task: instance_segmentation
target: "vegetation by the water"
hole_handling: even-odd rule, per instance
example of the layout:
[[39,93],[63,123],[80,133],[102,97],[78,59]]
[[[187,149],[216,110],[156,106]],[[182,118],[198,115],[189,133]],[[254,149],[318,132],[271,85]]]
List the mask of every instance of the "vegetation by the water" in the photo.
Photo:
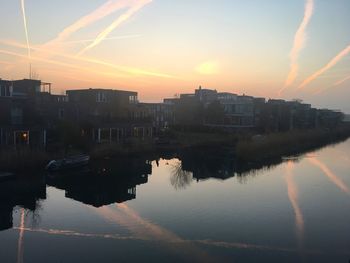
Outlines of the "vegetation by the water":
[[[297,130],[281,133],[274,133],[263,135],[259,135],[251,133],[229,133],[214,131],[198,131],[194,130],[190,131],[176,129],[168,131],[156,140],[144,140],[140,139],[130,140],[121,144],[98,144],[89,147],[88,153],[92,159],[102,159],[106,157],[121,156],[130,156],[155,153],[160,149],[170,151],[176,151],[180,149],[198,147],[209,147],[213,149],[218,149],[222,148],[229,149],[234,158],[242,162],[252,162],[261,163],[273,159],[296,154],[303,152],[345,139],[350,137],[350,127],[345,125],[332,129]],[[34,170],[42,169],[49,160],[57,158],[62,158],[68,154],[78,153],[80,149],[74,148],[57,151],[33,150],[24,147],[15,149],[11,148],[0,150],[0,171],[8,171],[25,170],[30,169]]]
[[266,135],[254,136],[248,139],[238,141],[236,148],[236,156],[239,160],[243,161],[262,162],[269,159],[276,158],[284,156],[293,155],[331,143],[348,138],[350,135],[350,126],[342,126],[331,130],[327,129],[297,130],[284,133],[274,133]]

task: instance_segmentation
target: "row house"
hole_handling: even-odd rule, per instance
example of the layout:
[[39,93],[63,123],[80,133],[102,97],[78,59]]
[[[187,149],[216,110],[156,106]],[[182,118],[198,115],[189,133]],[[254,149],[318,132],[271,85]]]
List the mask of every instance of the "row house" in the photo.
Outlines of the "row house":
[[122,142],[129,138],[145,138],[152,137],[153,133],[153,129],[152,122],[149,116],[148,109],[138,102],[137,92],[106,89],[96,89],[68,90],[65,95],[55,95],[51,94],[51,84],[37,80],[26,79],[13,81],[0,80],[0,145],[13,145],[17,146],[21,145],[25,145],[33,147],[45,147],[48,143],[57,141],[57,128],[60,123],[70,123],[80,128],[82,136],[87,137],[94,142],[100,143],[105,142]]

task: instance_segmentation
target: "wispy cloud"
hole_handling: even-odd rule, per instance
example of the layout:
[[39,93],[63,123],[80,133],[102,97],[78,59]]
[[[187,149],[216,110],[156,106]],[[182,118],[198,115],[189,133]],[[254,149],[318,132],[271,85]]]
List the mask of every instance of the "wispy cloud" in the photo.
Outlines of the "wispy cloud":
[[140,0],[136,2],[127,10],[127,11],[120,16],[110,25],[101,32],[92,43],[83,49],[77,55],[81,55],[87,51],[101,43],[107,36],[124,22],[126,21],[146,5],[152,2],[152,0]]
[[333,67],[340,61],[350,53],[350,45],[349,45],[332,59],[330,62],[320,69],[303,81],[299,87],[297,88],[300,89],[301,89],[305,87],[312,82],[317,78],[327,71]]
[[27,23],[26,13],[25,9],[25,5],[24,0],[21,0],[21,7],[23,19],[25,33],[27,46],[28,52],[28,57],[30,60],[31,56],[31,52],[29,38]]
[[306,30],[309,23],[312,17],[314,9],[314,0],[306,0],[306,2],[304,16],[303,20],[298,29],[295,35],[294,40],[294,44],[290,54],[290,59],[291,63],[290,66],[290,70],[284,86],[279,92],[280,94],[287,88],[294,83],[294,82],[297,77],[299,69],[298,59],[301,52],[305,45],[306,37]]

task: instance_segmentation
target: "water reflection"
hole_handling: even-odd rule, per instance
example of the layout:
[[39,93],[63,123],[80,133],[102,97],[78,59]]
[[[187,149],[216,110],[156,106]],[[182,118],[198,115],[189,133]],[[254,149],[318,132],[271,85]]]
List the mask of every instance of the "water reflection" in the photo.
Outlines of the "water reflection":
[[298,244],[299,251],[301,252],[303,251],[304,233],[304,217],[299,204],[299,193],[298,188],[295,182],[294,177],[293,168],[294,170],[294,164],[292,161],[288,161],[287,165],[286,166],[286,175],[285,177],[287,185],[289,199],[294,211],[295,215],[296,232]]
[[36,212],[40,206],[40,201],[46,199],[46,186],[45,182],[42,178],[38,179],[34,179],[30,178],[29,179],[17,178],[16,180],[4,182],[0,183],[0,231],[9,229],[13,227],[13,212],[17,206],[23,208],[21,210],[21,214],[24,214],[24,209],[31,211],[33,218],[33,222],[36,222],[39,215],[40,214]]
[[[349,255],[348,248],[341,246],[349,240],[345,237],[339,238],[332,234],[326,234],[326,227],[322,227],[310,219],[317,208],[307,206],[313,203],[306,199],[313,195],[300,195],[298,185],[305,187],[309,181],[306,177],[296,177],[296,167],[305,169],[303,160],[299,163],[290,160],[276,169],[270,170],[284,160],[271,160],[266,163],[238,163],[229,152],[184,150],[167,157],[169,161],[155,162],[152,170],[151,160],[158,160],[164,155],[120,159],[108,159],[90,163],[89,169],[72,172],[52,175],[35,180],[27,180],[19,179],[12,182],[1,182],[0,187],[0,231],[14,229],[17,251],[11,255],[17,258],[17,262],[23,262],[24,247],[26,257],[30,257],[28,240],[47,240],[39,234],[63,237],[59,240],[66,240],[70,237],[86,238],[86,242],[94,242],[104,244],[109,240],[124,241],[138,241],[133,243],[156,248],[167,254],[186,259],[191,258],[195,261],[218,261],[222,259],[214,252],[257,254],[263,253],[280,254],[284,253],[307,260],[310,255],[326,255],[328,247],[314,238],[315,230],[331,240],[338,240],[339,248],[328,248],[334,256],[337,252]],[[315,157],[324,153],[318,151],[316,155],[308,155],[305,160],[318,168],[343,192],[350,194],[349,186],[323,162],[325,156]],[[45,214],[40,211],[41,200],[46,199],[46,185],[63,190],[65,198],[58,194],[50,195],[43,207]],[[66,198],[81,202],[72,204],[84,215],[69,214],[72,218],[67,217],[65,209],[71,206]],[[51,219],[62,212],[67,220],[62,225]],[[178,209],[169,213],[163,206],[163,199]],[[91,220],[77,227],[76,222],[86,216],[90,216]],[[203,181],[212,178],[226,180],[233,177],[238,179],[218,184],[217,180]],[[269,221],[283,225],[279,234]],[[51,211],[58,202],[61,210],[56,214]],[[294,222],[283,232],[283,227],[289,223],[291,218]],[[10,235],[12,231],[3,231],[4,237]],[[177,200],[179,193],[174,190],[185,190]],[[136,199],[138,193],[142,193],[143,198]],[[236,182],[244,183],[251,180],[250,184],[242,185]],[[347,216],[345,209],[338,213]],[[43,225],[40,220],[39,214],[43,215]],[[260,174],[259,181],[252,178]],[[305,221],[309,223],[305,233]],[[308,213],[304,216],[302,206]],[[200,182],[194,187],[189,187],[196,182]],[[55,193],[56,189],[50,188],[50,192]],[[28,215],[33,215],[32,220],[28,220]],[[17,226],[13,227],[13,221],[18,222]],[[328,222],[336,227],[333,220]],[[327,182],[330,188],[335,187]],[[215,234],[216,226],[219,234]]]
[[197,262],[218,262],[212,258],[203,250],[196,246],[193,242],[183,239],[174,233],[156,224],[141,217],[136,211],[124,204],[118,204],[115,208],[109,207],[103,207],[95,210],[95,212],[99,214],[106,219],[124,227],[129,230],[131,234],[135,239],[155,242],[159,242],[158,246],[159,246],[170,251],[176,255],[183,254],[189,256],[189,255]]
[[20,223],[18,243],[17,259],[17,263],[22,263],[23,261],[23,244],[24,244],[23,240],[24,236],[25,218],[25,211],[22,207],[20,214]]
[[191,184],[193,180],[193,176],[192,172],[186,171],[183,167],[182,163],[180,160],[176,160],[170,164],[172,168],[170,180],[171,181],[171,185],[177,190],[182,189],[184,189]]
[[152,172],[152,167],[150,162],[148,162],[144,159],[121,159],[117,160],[104,160],[92,163],[89,169],[68,174],[56,174],[52,175],[47,178],[47,184],[55,187],[59,189],[65,190],[65,196],[80,202],[97,207],[103,206],[116,203],[120,203],[137,198],[136,197],[136,186],[147,183],[148,181],[148,177]]
[[340,190],[347,194],[350,194],[350,190],[348,186],[343,182],[341,178],[340,178],[334,173],[330,170],[328,166],[318,159],[314,157],[310,157],[312,158],[308,158],[308,159],[311,163],[312,164],[322,170],[323,173],[328,177],[330,181],[336,185]]

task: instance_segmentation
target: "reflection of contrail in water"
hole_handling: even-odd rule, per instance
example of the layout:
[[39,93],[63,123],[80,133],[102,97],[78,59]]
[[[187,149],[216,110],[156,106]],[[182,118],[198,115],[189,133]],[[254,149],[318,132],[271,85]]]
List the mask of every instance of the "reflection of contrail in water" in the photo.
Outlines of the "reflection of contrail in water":
[[279,93],[281,94],[282,92],[294,82],[298,74],[299,67],[298,62],[298,58],[301,51],[304,47],[306,35],[306,29],[310,21],[313,14],[314,6],[314,0],[307,0],[306,2],[304,16],[303,20],[298,29],[295,36],[294,41],[294,45],[290,54],[291,65],[290,66],[290,71],[286,80],[284,88],[281,89]]
[[294,165],[292,161],[289,161],[286,167],[286,177],[285,177],[287,185],[288,191],[288,196],[293,208],[295,215],[296,231],[298,240],[299,250],[303,251],[304,228],[304,218],[298,202],[298,195],[299,197],[298,189],[295,182],[293,176],[294,178],[293,171]]
[[[156,240],[149,238],[144,238],[133,236],[125,236],[117,234],[103,234],[83,233],[74,231],[51,229],[45,229],[37,228],[39,229],[15,227],[13,229],[25,232],[41,233],[43,234],[63,236],[71,237],[94,238],[99,238],[124,241],[123,240],[147,241],[151,242]],[[168,242],[174,245],[183,243],[181,244],[187,245],[191,243],[195,243],[201,245],[212,246],[230,249],[235,249],[256,250],[267,251],[292,252],[297,252],[297,250],[293,248],[288,248],[268,246],[258,245],[243,243],[233,242],[217,241],[208,239],[198,240],[188,240],[180,239],[176,241]],[[312,254],[322,254],[322,251],[312,250],[308,250],[307,253]],[[345,255],[350,253],[345,251]]]
[[31,52],[30,48],[29,39],[27,23],[25,8],[25,5],[24,0],[21,0],[21,7],[23,19],[24,26],[26,38],[27,47],[28,51],[28,57],[30,60],[31,56]]
[[124,204],[119,204],[121,205],[117,205],[117,210],[110,207],[103,207],[99,209],[95,209],[95,211],[108,220],[116,223],[128,229],[134,236],[143,240],[147,240],[155,242],[160,242],[161,246],[166,246],[166,248],[171,250],[175,254],[179,254],[179,252],[188,252],[192,256],[198,261],[203,262],[215,262],[216,260],[212,259],[206,252],[202,250],[190,241],[185,240],[168,230],[144,219],[133,210]]
[[18,243],[17,258],[17,263],[23,263],[23,239],[24,235],[25,219],[25,212],[23,208],[22,207],[20,214],[21,212],[20,221],[20,227]]
[[118,240],[142,240],[142,239],[130,236],[123,236],[116,234],[97,234],[83,233],[72,231],[65,230],[49,229],[36,229],[21,227],[16,227],[12,228],[21,232],[25,231],[28,232],[43,233],[51,235],[72,236],[76,237],[97,238],[113,239]]
[[78,53],[78,56],[81,55],[87,51],[101,43],[110,33],[131,17],[138,11],[146,5],[152,2],[152,0],[139,0],[135,5],[130,7],[126,12],[116,19],[113,23],[100,33],[94,41],[94,42],[89,45],[82,50]]
[[326,165],[316,158],[309,158],[308,160],[314,165],[320,168],[325,175],[336,185],[339,189],[347,194],[350,194],[350,190],[348,186],[343,182],[341,178],[340,178],[331,171]]
[[329,63],[319,70],[305,80],[303,82],[298,88],[298,89],[302,89],[328,70],[335,66],[337,63],[350,53],[350,45],[349,45],[330,61]]

